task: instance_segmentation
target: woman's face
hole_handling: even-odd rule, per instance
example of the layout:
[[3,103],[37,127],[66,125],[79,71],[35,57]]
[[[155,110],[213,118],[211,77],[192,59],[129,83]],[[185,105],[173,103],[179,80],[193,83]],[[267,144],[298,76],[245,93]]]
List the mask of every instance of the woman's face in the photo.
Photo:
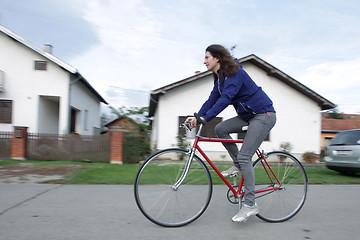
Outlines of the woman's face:
[[213,57],[211,53],[208,51],[206,51],[205,56],[204,64],[205,64],[208,70],[216,73],[220,68],[220,65],[219,58],[217,58]]

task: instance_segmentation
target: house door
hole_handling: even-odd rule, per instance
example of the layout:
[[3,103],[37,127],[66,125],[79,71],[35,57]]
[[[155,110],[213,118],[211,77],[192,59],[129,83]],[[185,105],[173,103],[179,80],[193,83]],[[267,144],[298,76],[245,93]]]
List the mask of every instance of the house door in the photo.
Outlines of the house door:
[[75,132],[76,128],[76,120],[78,111],[77,110],[72,108],[71,111],[71,116],[70,129],[70,133],[71,133]]

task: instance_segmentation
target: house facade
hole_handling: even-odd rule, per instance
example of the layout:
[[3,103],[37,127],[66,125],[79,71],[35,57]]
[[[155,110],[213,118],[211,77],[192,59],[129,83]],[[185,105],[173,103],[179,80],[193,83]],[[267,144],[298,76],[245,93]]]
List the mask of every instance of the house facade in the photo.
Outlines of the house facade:
[[[277,114],[277,123],[270,133],[266,141],[263,142],[261,148],[267,151],[281,150],[281,146],[285,144],[290,144],[291,148],[290,152],[300,158],[302,153],[310,151],[320,154],[321,117],[320,111],[335,108],[334,104],[260,58],[254,55],[250,55],[239,60],[242,64],[244,69],[254,80],[260,86],[261,86],[273,101]],[[212,73],[207,71],[152,91],[150,101],[149,113],[153,118],[153,129],[151,139],[151,145],[153,149],[160,150],[165,148],[177,146],[177,136],[182,133],[179,129],[179,124],[186,116],[191,115],[199,110],[202,105],[207,99],[213,87],[213,80]],[[222,160],[229,160],[230,159],[226,151],[220,143],[201,143],[202,148],[211,156],[215,159]],[[231,105],[218,115],[217,122],[233,117],[236,113]],[[235,133],[232,138],[236,138],[239,136]]]
[[0,131],[12,131],[14,126],[24,126],[28,127],[28,132],[41,133],[67,134],[75,131],[80,134],[89,135],[96,135],[100,133],[100,103],[108,104],[102,97],[75,68],[67,64],[55,57],[51,54],[51,46],[47,46],[43,50],[10,30],[0,25]]

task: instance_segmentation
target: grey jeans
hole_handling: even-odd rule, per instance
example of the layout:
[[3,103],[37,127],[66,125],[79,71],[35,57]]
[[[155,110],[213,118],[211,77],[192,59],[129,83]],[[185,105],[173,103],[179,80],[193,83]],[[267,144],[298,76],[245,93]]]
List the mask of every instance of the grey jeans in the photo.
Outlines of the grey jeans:
[[252,164],[252,157],[255,153],[270,131],[276,123],[276,114],[273,112],[269,112],[265,113],[257,114],[247,122],[238,117],[231,118],[220,123],[215,127],[215,133],[220,138],[231,139],[230,133],[235,133],[242,132],[242,126],[248,126],[248,129],[244,138],[244,141],[239,152],[237,145],[233,143],[222,143],[227,150],[233,160],[235,166],[239,168],[244,178],[244,203],[250,206],[255,205],[255,176]]

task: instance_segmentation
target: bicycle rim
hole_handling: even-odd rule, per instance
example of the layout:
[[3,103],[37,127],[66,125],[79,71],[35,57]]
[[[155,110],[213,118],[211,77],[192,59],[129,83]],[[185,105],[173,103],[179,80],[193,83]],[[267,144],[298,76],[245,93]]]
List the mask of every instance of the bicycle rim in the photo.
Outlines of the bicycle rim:
[[[263,166],[264,162],[261,157],[254,162],[255,178],[255,191],[265,191],[256,194],[256,201],[259,207],[259,214],[257,215],[259,218],[268,222],[283,222],[293,217],[299,212],[306,200],[308,182],[306,173],[300,162],[293,156],[284,152],[271,152],[265,156],[267,161],[275,175],[277,179],[272,174],[269,168],[264,168]],[[276,180],[280,180],[280,185]]]
[[159,225],[167,227],[179,227],[192,222],[202,215],[206,209],[210,201],[212,193],[212,180],[208,169],[202,160],[198,156],[194,155],[188,174],[178,189],[174,189],[174,185],[182,175],[187,161],[190,155],[189,152],[181,149],[167,149],[154,154],[145,161],[139,170],[136,177],[134,187],[134,193],[137,205],[143,214],[151,221]]

